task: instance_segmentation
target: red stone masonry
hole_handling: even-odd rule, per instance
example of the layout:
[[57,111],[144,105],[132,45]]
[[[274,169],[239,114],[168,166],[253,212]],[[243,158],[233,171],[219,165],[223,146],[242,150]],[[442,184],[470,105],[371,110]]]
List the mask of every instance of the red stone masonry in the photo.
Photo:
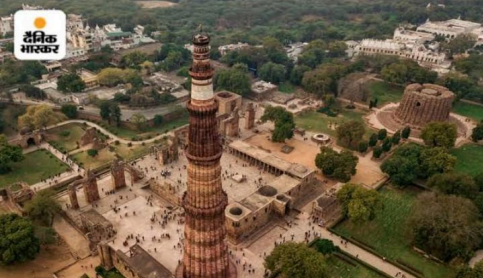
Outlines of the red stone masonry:
[[[188,187],[181,200],[186,216],[183,265],[178,268],[176,277],[183,278],[221,278],[236,277],[236,272],[229,260],[228,248],[226,243],[225,210],[228,200],[226,193],[222,189],[221,169],[220,160],[222,153],[222,147],[218,130],[216,116],[218,105],[214,98],[212,90],[212,80],[214,71],[209,60],[209,37],[205,35],[196,35],[193,39],[194,48],[193,57],[193,64],[190,70],[193,87],[191,99],[186,105],[189,112],[189,123],[188,142],[186,153],[188,160]],[[197,99],[197,96],[193,93],[196,89],[201,90],[203,99]]]

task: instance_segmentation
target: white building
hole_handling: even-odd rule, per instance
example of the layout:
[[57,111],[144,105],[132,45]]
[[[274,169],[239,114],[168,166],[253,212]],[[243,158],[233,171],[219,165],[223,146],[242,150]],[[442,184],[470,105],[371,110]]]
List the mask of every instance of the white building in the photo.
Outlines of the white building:
[[355,47],[354,52],[358,55],[374,55],[378,54],[385,55],[393,55],[413,60],[425,64],[442,65],[446,63],[446,54],[431,50],[425,47],[424,44],[411,42],[406,44],[395,40],[379,40],[365,39],[360,44]]
[[297,42],[299,43],[296,43],[290,44],[288,48],[286,48],[286,52],[289,58],[296,63],[298,60],[299,55],[303,52],[304,48],[309,44],[307,43]]
[[12,15],[7,17],[1,17],[0,20],[0,33],[3,37],[4,36],[8,33],[12,33],[14,29],[14,23]]
[[471,33],[483,26],[479,23],[476,23],[462,20],[458,18],[459,19],[453,19],[445,21],[431,22],[428,18],[427,22],[417,28],[417,31],[430,33],[433,34],[443,36],[449,39],[455,38],[457,36],[461,34],[466,34]]
[[223,56],[227,54],[228,52],[237,50],[241,50],[250,46],[249,44],[245,43],[238,42],[237,44],[232,44],[220,46],[218,49],[221,55]]
[[400,27],[395,30],[393,37],[394,40],[397,41],[405,43],[424,43],[432,41],[435,39],[435,35],[430,33],[416,31],[408,30],[405,29]]

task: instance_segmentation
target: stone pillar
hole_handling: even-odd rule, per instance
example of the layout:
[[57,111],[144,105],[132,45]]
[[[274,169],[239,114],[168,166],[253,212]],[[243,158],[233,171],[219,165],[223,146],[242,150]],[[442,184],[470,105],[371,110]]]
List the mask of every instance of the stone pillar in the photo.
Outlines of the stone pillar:
[[112,181],[113,189],[116,190],[126,187],[126,182],[124,168],[124,163],[117,159],[113,162],[113,163],[111,167],[111,177]]
[[253,106],[253,103],[249,103],[247,107],[247,109],[245,113],[245,129],[249,130],[253,128],[255,124],[255,110]]
[[79,205],[77,197],[76,187],[73,185],[72,185],[68,187],[68,193],[70,201],[71,208],[75,210],[79,209]]
[[111,255],[110,248],[107,244],[103,243],[102,243],[97,246],[99,255],[100,257],[100,264],[107,270],[109,270],[113,268],[114,267],[113,262],[112,256]]
[[100,199],[100,197],[98,189],[97,180],[96,176],[92,171],[88,170],[86,176],[86,178],[84,182],[84,193],[86,201],[90,204]]

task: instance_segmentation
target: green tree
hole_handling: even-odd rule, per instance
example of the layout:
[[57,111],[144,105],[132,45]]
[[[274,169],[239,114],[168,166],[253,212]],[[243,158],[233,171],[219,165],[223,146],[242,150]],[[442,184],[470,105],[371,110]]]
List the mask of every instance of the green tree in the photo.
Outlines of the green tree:
[[20,128],[24,128],[24,127],[28,128],[32,130],[36,129],[45,128],[50,125],[52,125],[63,121],[67,118],[61,113],[53,111],[52,107],[45,104],[40,105],[28,106],[26,113],[18,118],[18,124]]
[[31,221],[16,214],[2,214],[0,217],[0,236],[1,240],[0,245],[0,263],[4,265],[10,265],[19,262],[25,262],[29,260],[33,260],[39,252],[40,248],[39,240],[34,236],[34,227],[31,222]]
[[66,116],[71,119],[73,119],[77,117],[77,106],[69,104],[65,104],[61,106],[61,112]]
[[369,146],[373,147],[377,145],[378,141],[378,135],[374,133],[372,133],[369,140]]
[[394,184],[402,187],[411,184],[412,181],[418,177],[419,169],[419,159],[422,147],[418,145],[412,144],[407,144],[398,148],[391,157],[383,162],[381,166],[382,171],[390,176],[390,179]]
[[156,114],[154,117],[153,122],[154,120],[154,125],[159,127],[160,126],[161,126],[164,120],[163,116],[159,114]]
[[456,196],[450,195],[440,195],[433,193],[424,193],[419,195],[412,211],[408,226],[412,228],[412,234],[413,242],[416,246],[437,257],[447,262],[455,258],[460,258],[465,261],[472,256],[474,250],[479,247],[482,241],[482,236],[483,228],[478,209],[475,206],[470,200]]
[[441,122],[431,122],[422,129],[421,137],[427,146],[436,147],[443,147],[448,149],[454,147],[455,142],[457,137],[457,130],[455,125],[451,123]]
[[350,121],[344,122],[337,127],[336,132],[337,138],[340,143],[345,147],[350,148],[354,148],[363,138],[365,131],[364,124],[358,121],[352,120]]
[[411,128],[409,126],[405,126],[407,127],[404,127],[401,133],[401,137],[404,139],[408,139],[411,133]]
[[25,207],[25,211],[30,219],[35,223],[39,223],[41,225],[51,227],[53,223],[53,221],[55,214],[62,210],[57,201],[53,196],[54,192],[50,190],[42,190],[37,193],[32,200],[26,203]]
[[333,253],[341,251],[340,250],[340,248],[334,244],[331,240],[321,238],[316,241],[315,246],[316,250],[321,253],[325,255],[329,255]]
[[471,137],[474,142],[479,142],[477,141],[483,140],[483,120],[474,128],[473,128]]
[[378,140],[383,141],[387,136],[387,130],[385,129],[380,129],[378,132]]
[[19,88],[20,91],[24,92],[27,97],[37,99],[43,100],[47,98],[47,96],[44,91],[38,88],[31,85],[21,85]]
[[436,189],[440,192],[445,194],[456,195],[468,198],[475,198],[479,191],[479,187],[475,183],[472,177],[466,174],[462,173],[452,172],[446,173],[436,174],[432,176],[428,179],[427,186]]
[[406,65],[399,63],[394,63],[390,65],[383,68],[381,72],[382,79],[387,82],[391,83],[402,84],[406,83],[408,78],[408,69]]
[[119,106],[116,102],[112,101],[102,101],[100,104],[100,115],[103,120],[107,120],[110,125],[112,123],[110,122],[115,122],[117,126],[119,126],[121,119],[121,111]]
[[5,174],[11,171],[12,170],[11,165],[13,163],[22,161],[24,158],[23,153],[21,147],[17,146],[10,145],[7,140],[6,136],[2,134],[0,134],[0,174]]
[[265,257],[265,267],[272,272],[276,271],[280,271],[284,277],[297,278],[305,278],[309,277],[328,278],[326,261],[324,255],[302,243],[295,243],[289,242],[276,246],[269,256]]
[[433,148],[426,148],[421,151],[419,159],[420,167],[419,171],[420,173],[420,177],[425,178],[430,177],[436,174],[441,173],[446,173],[452,171],[456,163],[456,157],[452,156],[446,149],[439,147]]
[[369,145],[367,141],[363,140],[364,141],[360,141],[359,144],[358,149],[360,153],[365,153],[368,149]]
[[91,157],[96,157],[98,154],[98,150],[94,149],[89,149],[88,151],[87,149],[87,154]]
[[111,87],[119,84],[124,83],[125,77],[126,74],[124,70],[117,68],[104,68],[98,75],[99,84]]
[[222,90],[226,90],[245,96],[249,94],[251,90],[250,79],[247,73],[243,71],[236,69],[227,69],[225,70],[221,70],[216,73],[214,80],[215,88],[217,91]]
[[343,211],[344,215],[349,217],[352,221],[358,223],[368,221],[374,219],[376,213],[382,206],[378,192],[374,190],[369,190],[359,185],[347,183],[336,193],[337,200],[341,204]]
[[325,64],[314,70],[305,72],[302,81],[302,87],[310,93],[317,94],[317,95],[336,94],[338,81],[347,73],[347,69],[345,66],[336,64]]
[[398,131],[396,131],[392,138],[392,141],[393,145],[398,145],[401,139],[401,133],[398,129]]
[[286,67],[283,65],[270,62],[268,62],[261,67],[259,71],[259,77],[265,81],[277,84],[279,84],[284,81],[285,81],[286,73]]
[[322,170],[323,174],[329,177],[334,178],[343,182],[347,182],[352,178],[350,177],[356,173],[356,168],[358,161],[358,157],[353,155],[352,152],[343,150],[341,153],[338,153],[334,150],[328,147],[323,146],[325,147],[321,147],[320,152],[315,159],[315,163],[318,168]]
[[464,53],[470,49],[474,47],[477,40],[474,34],[459,34],[456,38],[452,39],[448,42],[443,42],[441,46],[441,48],[451,53],[451,55]]
[[141,64],[146,61],[149,60],[147,55],[142,52],[138,51],[133,51],[128,54],[124,55],[121,59],[120,65],[123,67],[126,67],[135,69],[139,70],[141,68]]
[[63,74],[58,80],[57,85],[58,90],[64,92],[74,92],[74,93],[83,91],[86,87],[86,86],[85,82],[81,79],[81,77],[74,73]]
[[382,148],[384,152],[389,152],[391,150],[392,146],[392,139],[390,137],[386,137],[383,141]]
[[274,107],[270,106],[266,108],[264,113],[260,120],[263,122],[270,121],[274,122],[275,127],[272,136],[272,141],[277,142],[283,142],[287,139],[291,139],[293,136],[293,130],[295,127],[295,125],[292,113],[288,112],[285,108],[281,107]]
[[293,85],[300,86],[302,82],[305,72],[309,71],[312,69],[310,67],[303,65],[298,65],[294,67],[290,74],[290,81]]
[[376,146],[375,148],[374,146],[373,153],[373,158],[377,158],[376,159],[380,158],[383,153],[383,151],[382,147],[378,146]]
[[133,114],[130,121],[136,125],[137,130],[141,131],[145,129],[147,124],[147,120],[145,116],[144,115],[139,113],[134,113],[136,114]]

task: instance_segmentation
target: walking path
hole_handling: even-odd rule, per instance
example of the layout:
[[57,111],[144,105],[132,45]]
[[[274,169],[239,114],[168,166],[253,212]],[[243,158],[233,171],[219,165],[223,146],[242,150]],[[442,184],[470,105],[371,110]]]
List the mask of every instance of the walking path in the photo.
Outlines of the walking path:
[[50,178],[35,184],[30,187],[35,191],[36,191],[48,188],[67,180],[68,180],[80,175],[84,176],[85,172],[86,171],[73,161],[56,149],[49,144],[45,142],[37,146],[28,148],[23,151],[24,155],[25,154],[41,149],[45,149],[51,153],[57,158],[68,165],[72,169],[60,174],[59,176]]
[[89,121],[81,120],[69,120],[50,126],[45,129],[50,129],[66,125],[72,123],[86,124],[87,125],[91,127],[93,127],[97,129],[104,134],[115,140],[119,141],[121,143],[126,144],[130,143],[134,145],[139,145],[152,143],[162,138],[168,134],[172,133],[170,132],[162,134],[159,135],[150,139],[139,141],[133,141],[124,139],[112,133],[99,125]]
[[[248,247],[238,248],[232,251],[232,259],[235,261],[240,260],[241,264],[237,264],[239,277],[244,277],[263,278],[263,270],[264,254],[268,256],[275,246],[274,242],[281,243],[283,238],[287,241],[291,241],[293,234],[293,241],[298,242],[306,242],[306,233],[310,231],[309,241],[315,239],[315,232],[321,238],[332,240],[334,244],[338,246],[344,251],[361,260],[392,277],[399,273],[398,277],[415,278],[414,276],[396,266],[369,252],[349,242],[347,242],[338,236],[331,233],[330,231],[315,224],[311,223],[310,213],[304,212],[296,216],[296,219],[291,222],[291,228],[287,225],[277,226],[262,235],[257,239],[250,243]],[[248,274],[242,267],[244,263],[257,270],[254,274]]]

